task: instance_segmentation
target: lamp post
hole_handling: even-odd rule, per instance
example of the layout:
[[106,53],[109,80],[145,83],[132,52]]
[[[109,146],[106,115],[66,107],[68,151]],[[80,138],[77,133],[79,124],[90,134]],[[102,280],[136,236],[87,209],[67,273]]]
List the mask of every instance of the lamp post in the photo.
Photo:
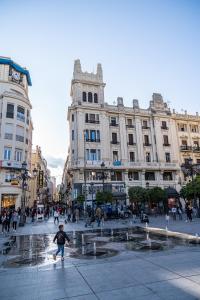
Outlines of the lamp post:
[[27,163],[24,161],[22,164],[21,172],[21,176],[19,178],[22,182],[22,187],[21,204],[21,212],[19,226],[24,226],[25,222],[26,222],[25,209],[26,190],[27,186],[27,180],[29,179],[27,167]]
[[104,182],[106,178],[105,177],[105,163],[103,162],[101,163],[102,173],[102,179],[103,189],[103,193],[104,191]]

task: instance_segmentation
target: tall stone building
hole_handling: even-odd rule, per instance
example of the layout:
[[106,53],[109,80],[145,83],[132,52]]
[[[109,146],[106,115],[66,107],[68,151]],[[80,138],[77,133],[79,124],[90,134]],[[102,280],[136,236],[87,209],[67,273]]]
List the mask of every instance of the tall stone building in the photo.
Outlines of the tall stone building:
[[95,191],[104,188],[112,191],[117,197],[128,191],[128,187],[135,186],[139,186],[151,188],[157,186],[164,188],[171,186],[178,190],[184,179],[181,173],[180,165],[192,155],[195,162],[199,162],[200,156],[199,139],[200,119],[198,115],[192,117],[186,114],[176,114],[174,110],[172,112],[160,94],[154,93],[147,109],[141,108],[138,100],[134,99],[131,107],[124,107],[123,98],[118,97],[116,105],[110,105],[104,101],[104,87],[102,67],[98,63],[96,73],[83,72],[81,66],[80,61],[76,60],[74,66],[73,78],[71,84],[71,94],[72,102],[68,109],[69,135],[70,144],[63,177],[66,180],[63,183],[71,193],[72,198],[76,198],[78,194],[86,193],[88,201],[94,198]]
[[[31,79],[28,70],[20,66],[9,58],[0,57],[0,209],[6,207],[13,207],[17,208],[21,206],[21,194],[22,196],[21,182],[17,179],[20,175],[23,161],[27,162],[27,167],[30,171],[32,143],[32,133],[33,127],[31,119],[31,105],[28,94],[28,87],[31,86]],[[25,205],[28,205],[30,197],[28,190],[26,193],[26,201]]]

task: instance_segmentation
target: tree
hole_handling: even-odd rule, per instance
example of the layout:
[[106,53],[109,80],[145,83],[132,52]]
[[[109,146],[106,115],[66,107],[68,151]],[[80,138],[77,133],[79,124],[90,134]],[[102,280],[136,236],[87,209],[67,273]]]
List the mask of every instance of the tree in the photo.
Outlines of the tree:
[[85,196],[81,194],[79,196],[78,194],[77,201],[79,204],[83,204],[85,200]]
[[108,191],[104,191],[102,192],[98,191],[96,194],[96,201],[97,205],[100,205],[106,203],[111,202],[113,201],[113,197],[112,193]]
[[148,197],[151,203],[153,202],[156,203],[162,202],[166,201],[167,197],[166,191],[159,187],[155,187],[153,188],[148,190]]
[[147,196],[146,189],[138,186],[134,187],[130,187],[128,191],[129,197],[130,202],[135,203],[141,202],[145,202],[147,200]]

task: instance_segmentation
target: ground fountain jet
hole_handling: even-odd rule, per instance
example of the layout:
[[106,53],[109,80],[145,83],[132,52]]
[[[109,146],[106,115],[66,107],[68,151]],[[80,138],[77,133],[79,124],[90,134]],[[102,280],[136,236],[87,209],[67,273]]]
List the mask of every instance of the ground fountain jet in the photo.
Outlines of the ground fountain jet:
[[84,234],[82,234],[81,237],[82,245],[85,245],[84,236]]

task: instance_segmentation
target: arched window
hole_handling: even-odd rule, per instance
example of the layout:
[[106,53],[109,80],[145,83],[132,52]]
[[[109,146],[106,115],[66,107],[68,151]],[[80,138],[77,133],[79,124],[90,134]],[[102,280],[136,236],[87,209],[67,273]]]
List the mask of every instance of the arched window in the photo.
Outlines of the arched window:
[[86,92],[83,92],[82,95],[82,99],[85,103],[87,101],[87,97]]
[[98,97],[97,93],[94,93],[94,103],[98,103]]
[[93,102],[93,100],[92,93],[90,91],[88,94],[88,102]]

